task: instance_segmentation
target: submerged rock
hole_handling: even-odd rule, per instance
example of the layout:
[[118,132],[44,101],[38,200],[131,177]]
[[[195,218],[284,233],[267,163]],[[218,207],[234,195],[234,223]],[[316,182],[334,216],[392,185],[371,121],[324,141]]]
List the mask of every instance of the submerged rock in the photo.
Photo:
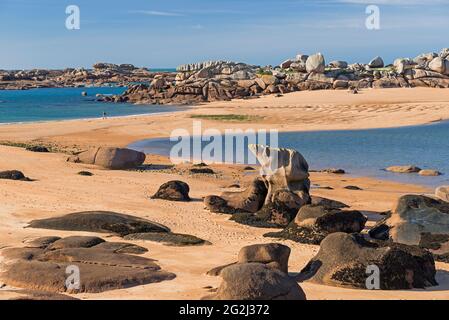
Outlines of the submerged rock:
[[435,279],[436,273],[434,259],[429,252],[418,247],[386,242],[368,242],[359,234],[334,233],[325,238],[322,242],[318,253],[306,266],[296,278],[301,281],[307,280],[317,284],[360,289],[368,289],[366,284],[373,285],[368,277],[373,274],[373,270],[379,269],[379,289],[386,290],[405,290],[417,288],[425,288],[438,285]]
[[412,165],[409,165],[405,166],[392,166],[385,169],[387,171],[395,173],[417,173],[421,171],[422,170],[418,167]]

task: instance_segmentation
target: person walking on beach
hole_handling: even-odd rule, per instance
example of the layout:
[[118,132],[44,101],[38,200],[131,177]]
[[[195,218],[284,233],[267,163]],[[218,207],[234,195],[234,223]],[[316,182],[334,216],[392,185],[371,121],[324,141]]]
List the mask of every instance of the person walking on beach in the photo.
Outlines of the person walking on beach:
[[103,113],[103,119],[107,119],[107,115],[105,111]]

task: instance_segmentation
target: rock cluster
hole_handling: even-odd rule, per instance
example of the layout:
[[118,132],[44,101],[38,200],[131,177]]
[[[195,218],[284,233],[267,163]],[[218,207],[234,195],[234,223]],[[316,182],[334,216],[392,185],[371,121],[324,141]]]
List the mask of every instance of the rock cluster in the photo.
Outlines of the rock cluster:
[[21,90],[34,88],[67,87],[102,86],[109,85],[125,86],[129,83],[138,82],[148,82],[157,75],[162,73],[152,73],[146,68],[138,68],[130,64],[122,64],[120,65],[100,62],[95,64],[92,69],[76,68],[69,68],[62,70],[44,70],[40,69],[26,70],[9,70],[11,71],[0,70],[0,89],[19,89]]
[[349,64],[345,61],[332,61],[326,66],[325,57],[320,53],[309,55],[298,54],[296,58],[286,60],[276,67],[259,67],[245,64],[226,61],[212,61],[178,66],[178,75],[160,75],[153,80],[150,85],[138,85],[132,86],[123,95],[115,97],[105,97],[109,101],[123,101],[135,103],[158,104],[188,104],[221,100],[256,97],[266,94],[281,94],[299,90],[344,89],[419,87],[428,87],[449,88],[449,62],[447,54],[448,49],[443,49],[440,54],[432,53],[420,55],[413,59],[396,59],[393,64],[385,66],[384,60],[380,57],[376,57],[366,64]]
[[[107,242],[100,238],[79,236],[66,238],[50,237],[38,238],[26,244],[24,248],[9,248],[2,251],[2,269],[1,280],[8,285],[33,290],[41,290],[50,292],[87,293],[96,293],[174,279],[175,274],[164,271],[151,259],[132,255],[145,253],[147,249],[132,244],[124,243]],[[66,270],[73,270],[72,267],[77,267],[81,276],[79,283],[73,282],[67,282],[68,275]]]
[[208,274],[214,276],[221,276],[223,280],[215,294],[214,294],[203,299],[222,300],[306,300],[306,295],[296,281],[288,275],[288,262],[290,254],[290,248],[284,245],[271,243],[272,244],[258,244],[244,247],[240,250],[237,262],[212,269]]
[[299,209],[311,201],[309,193],[310,183],[307,163],[303,156],[295,150],[287,149],[279,149],[258,145],[249,145],[250,149],[256,156],[261,166],[261,176],[255,179],[248,188],[240,192],[227,192],[219,196],[207,196],[204,201],[206,208],[215,213],[233,214],[231,219],[240,223],[262,227],[285,226],[294,219]]

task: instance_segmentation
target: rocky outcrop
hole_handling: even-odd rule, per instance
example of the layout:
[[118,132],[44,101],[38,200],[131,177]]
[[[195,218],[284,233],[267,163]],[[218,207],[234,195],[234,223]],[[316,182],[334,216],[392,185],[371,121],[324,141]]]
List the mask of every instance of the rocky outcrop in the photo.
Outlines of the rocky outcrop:
[[145,219],[119,213],[103,211],[90,211],[86,212],[72,213],[67,215],[45,219],[34,220],[29,223],[29,227],[34,228],[59,230],[74,231],[82,231],[104,233],[114,233],[123,236],[134,233],[155,232],[167,232],[171,231],[167,227]]
[[305,294],[298,284],[286,274],[278,270],[270,268],[266,264],[252,263],[247,263],[243,264],[238,264],[225,268],[220,275],[223,279],[216,293],[202,299],[219,300],[306,300]]
[[371,68],[382,68],[384,67],[384,63],[383,59],[379,56],[378,56],[374,58],[368,63],[368,67]]
[[384,219],[371,229],[369,233],[372,238],[410,245],[415,245],[429,250],[436,255],[445,255],[449,254],[449,203],[441,200],[437,200],[429,197],[417,195],[407,195],[399,198],[395,204],[391,213]]
[[296,279],[300,281],[309,281],[317,284],[360,289],[403,290],[418,288],[425,288],[438,285],[435,279],[436,273],[434,259],[429,252],[419,247],[387,242],[372,242],[365,240],[362,236],[357,234],[333,233],[323,240],[318,253],[306,266]]
[[[0,278],[6,285],[33,290],[41,290],[54,293],[60,292],[77,293],[95,293],[170,280],[175,278],[175,274],[164,271],[151,259],[118,252],[117,245],[105,242],[103,239],[90,237],[73,237],[56,240],[52,242],[41,240],[39,248],[9,248],[2,251],[2,271]],[[71,281],[67,281],[70,274],[78,270],[80,276],[79,283],[75,278]]]
[[301,208],[293,221],[282,231],[264,234],[267,237],[271,237],[291,240],[302,243],[319,245],[326,236],[332,233],[340,232],[351,233],[359,233],[364,229],[367,219],[363,214],[358,211],[347,211],[329,208],[322,206],[306,205]]
[[142,165],[146,157],[144,153],[129,149],[124,148],[104,147],[97,147],[99,148],[94,148],[69,157],[68,161],[77,163],[90,164],[100,166],[109,169],[116,170],[134,168]]

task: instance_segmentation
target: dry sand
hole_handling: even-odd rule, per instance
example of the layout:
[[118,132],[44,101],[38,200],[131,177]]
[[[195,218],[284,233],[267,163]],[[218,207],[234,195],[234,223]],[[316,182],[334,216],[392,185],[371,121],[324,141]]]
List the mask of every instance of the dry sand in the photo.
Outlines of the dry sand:
[[[174,247],[148,242],[134,241],[150,250],[145,256],[156,259],[163,269],[174,273],[178,276],[171,281],[96,294],[81,294],[75,296],[82,299],[198,299],[207,294],[206,286],[218,287],[221,278],[206,276],[205,272],[214,267],[235,261],[240,248],[247,245],[274,241],[261,236],[269,230],[240,225],[228,220],[230,216],[213,214],[205,210],[201,200],[205,195],[221,193],[223,186],[238,182],[243,183],[252,177],[244,174],[242,166],[216,165],[212,167],[220,174],[216,177],[196,176],[169,171],[109,171],[89,166],[66,162],[66,155],[57,153],[43,154],[29,152],[19,148],[0,146],[0,170],[17,169],[36,181],[30,182],[0,180],[0,248],[20,246],[25,239],[50,235],[89,235],[84,232],[68,232],[22,228],[32,219],[56,216],[78,211],[93,210],[107,210],[139,216],[167,225],[175,232],[191,234],[212,242],[210,246]],[[236,101],[206,105],[176,114],[122,118],[103,120],[87,120],[0,126],[0,140],[19,141],[42,141],[64,147],[96,145],[125,145],[133,141],[150,137],[167,136],[173,128],[190,128],[192,113],[203,114],[233,113],[256,115],[266,117],[259,123],[236,123],[205,121],[205,126],[222,128],[243,127],[272,127],[288,130],[348,129],[419,124],[449,118],[449,90],[425,89],[399,89],[363,91],[361,95],[352,95],[344,91],[304,92],[291,94],[280,98],[268,97],[256,100]],[[423,187],[372,179],[316,173],[311,174],[312,183],[322,186],[331,186],[335,190],[313,189],[312,194],[342,201],[367,214],[372,225],[380,216],[375,213],[391,209],[393,202],[401,195],[408,193],[431,193]],[[437,262],[439,286],[425,290],[401,291],[377,291],[351,290],[305,283],[301,284],[309,299],[449,299],[449,265]],[[163,182],[180,178],[189,184],[194,201],[182,204],[148,199]],[[298,244],[290,241],[279,241],[293,248],[289,268],[291,272],[299,272],[318,250],[318,246]],[[156,156],[150,156],[148,163],[166,164],[169,160]],[[0,292],[0,299],[16,296],[4,288]],[[80,170],[89,170],[95,174],[91,178],[77,175]],[[360,186],[364,191],[353,191],[342,188],[348,185]],[[110,241],[122,239],[111,237]]]

